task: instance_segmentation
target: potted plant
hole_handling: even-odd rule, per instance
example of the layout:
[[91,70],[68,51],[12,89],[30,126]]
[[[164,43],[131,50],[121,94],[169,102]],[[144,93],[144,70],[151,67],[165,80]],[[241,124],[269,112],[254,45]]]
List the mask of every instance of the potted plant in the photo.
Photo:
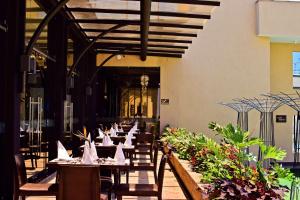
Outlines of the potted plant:
[[[284,199],[285,193],[289,190],[279,181],[283,179],[290,181],[294,180],[294,175],[288,170],[275,163],[268,169],[262,167],[263,161],[271,159],[275,161],[283,159],[286,155],[285,151],[273,146],[266,146],[259,138],[251,137],[249,132],[241,130],[239,127],[234,127],[231,123],[224,127],[214,123],[210,123],[209,127],[221,138],[219,143],[203,134],[198,134],[192,133],[184,129],[167,128],[163,134],[162,141],[166,143],[171,144],[172,148],[176,150],[180,159],[189,160],[193,170],[199,173],[203,197],[209,199]],[[260,148],[262,156],[261,160],[257,161],[256,157],[246,149],[255,145]]]

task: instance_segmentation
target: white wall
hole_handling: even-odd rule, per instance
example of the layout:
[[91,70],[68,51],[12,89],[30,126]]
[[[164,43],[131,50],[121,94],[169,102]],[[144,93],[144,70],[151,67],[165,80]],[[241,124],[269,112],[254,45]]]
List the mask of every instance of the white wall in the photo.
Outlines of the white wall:
[[[245,97],[252,97],[269,91],[270,87],[270,74],[269,61],[270,59],[269,40],[264,38],[260,38],[256,36],[256,15],[255,0],[227,0],[221,2],[221,7],[216,8],[210,21],[206,24],[205,28],[193,42],[183,59],[177,62],[167,62],[166,65],[162,65],[162,98],[170,98],[170,106],[161,106],[161,114],[162,124],[170,122],[174,126],[186,127],[193,130],[207,131],[207,124],[211,121],[216,121],[222,123],[235,122],[236,118],[236,113],[217,104],[219,101],[228,101],[234,98]],[[252,111],[250,119],[250,129],[256,128],[258,132],[258,118],[256,113]]]
[[260,1],[257,3],[258,15],[258,35],[271,37],[276,41],[289,42],[293,42],[296,40],[300,40],[300,26],[298,26],[300,18],[300,2],[289,2],[267,1]]
[[[226,0],[221,2],[221,6],[216,8],[211,19],[199,33],[198,37],[193,39],[193,43],[187,51],[182,59],[160,58],[148,57],[147,62],[141,62],[138,57],[129,56],[119,61],[114,59],[107,64],[113,66],[161,66],[161,98],[170,98],[170,105],[161,105],[161,124],[162,128],[166,124],[173,126],[185,127],[193,131],[209,132],[207,126],[210,121],[216,121],[222,124],[230,122],[235,123],[236,119],[236,112],[217,104],[221,101],[228,101],[234,98],[243,97],[252,97],[270,91],[270,46],[269,39],[256,37],[256,0]],[[250,114],[250,129],[258,131],[259,123],[259,119],[258,112],[252,111]],[[99,56],[98,63],[105,57]]]

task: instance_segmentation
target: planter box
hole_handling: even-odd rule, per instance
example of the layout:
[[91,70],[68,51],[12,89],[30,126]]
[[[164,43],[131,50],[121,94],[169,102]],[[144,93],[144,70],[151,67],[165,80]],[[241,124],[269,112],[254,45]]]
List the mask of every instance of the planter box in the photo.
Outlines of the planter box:
[[205,200],[207,199],[203,198],[201,189],[199,185],[199,174],[195,172],[192,171],[189,166],[189,162],[188,161],[179,159],[176,153],[172,152],[168,147],[167,145],[163,145],[163,150],[165,154],[169,154],[169,164],[172,165],[173,170],[175,170],[178,176],[178,177],[184,185],[187,191],[191,197],[195,200]]

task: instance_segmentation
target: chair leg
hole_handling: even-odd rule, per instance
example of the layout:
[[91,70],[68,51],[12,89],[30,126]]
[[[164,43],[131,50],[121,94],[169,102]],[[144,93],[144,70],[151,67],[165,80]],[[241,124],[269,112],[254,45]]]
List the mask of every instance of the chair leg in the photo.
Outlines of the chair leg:
[[126,171],[126,184],[130,183],[129,182],[129,171]]
[[36,168],[34,166],[33,159],[33,155],[32,150],[30,150],[29,155],[31,160],[31,164],[33,169]]
[[35,160],[35,165],[37,169],[37,157],[38,155],[36,151]]
[[122,200],[122,196],[118,195],[117,198],[117,200]]
[[108,200],[111,200],[111,191],[108,191]]
[[158,181],[158,179],[156,169],[154,169],[153,173],[154,171],[154,175],[155,183],[159,182]]
[[14,200],[19,200],[19,194],[15,192],[14,196]]
[[158,195],[157,199],[160,200],[162,200],[162,195]]
[[151,146],[150,148],[150,159],[152,163],[153,161],[153,155],[152,150],[153,150]]

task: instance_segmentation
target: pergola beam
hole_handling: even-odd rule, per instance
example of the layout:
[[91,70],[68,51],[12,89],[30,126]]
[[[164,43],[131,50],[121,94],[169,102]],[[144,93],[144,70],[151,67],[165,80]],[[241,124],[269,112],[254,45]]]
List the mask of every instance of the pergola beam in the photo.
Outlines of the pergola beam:
[[[168,3],[185,4],[201,5],[208,6],[220,6],[220,2],[218,1],[201,0],[152,0],[153,2]],[[129,1],[140,1],[138,0],[126,0]]]
[[47,14],[44,18],[39,25],[28,43],[28,44],[25,51],[25,55],[29,55],[28,56],[31,54],[33,46],[36,42],[40,35],[43,29],[50,21],[60,10],[69,0],[62,0],[53,7]]
[[122,27],[126,26],[126,24],[120,24],[116,25],[112,27],[104,32],[101,33],[92,40],[86,47],[80,55],[79,53],[79,55],[72,66],[71,67],[69,71],[68,76],[71,76],[73,71],[74,71],[76,67],[79,63],[82,58],[87,51],[92,48],[95,43],[96,43],[98,39],[100,39],[112,31]]
[[[74,22],[80,23],[95,24],[120,24],[135,25],[139,26],[141,23],[141,21],[137,20],[126,20],[108,19],[74,19],[69,21]],[[158,22],[150,22],[149,26],[166,27],[176,28],[195,29],[203,29],[203,26],[201,25],[182,24]],[[34,22],[34,20],[28,20],[28,22]]]
[[[154,38],[151,38],[147,39],[147,41],[152,42],[158,42],[175,43],[186,43],[190,44],[193,42],[190,40],[184,40],[168,39],[162,39]],[[104,37],[99,40],[109,40],[126,41],[138,41],[142,40],[140,38],[126,37]],[[90,39],[94,39],[96,37],[87,37]]]
[[[140,48],[140,45],[138,44],[131,44],[125,43],[127,44],[118,43],[102,42],[98,42],[93,46],[95,49],[108,48],[122,48],[124,49],[126,47],[136,48]],[[180,50],[188,49],[188,46],[171,45],[153,44],[148,44],[148,47],[155,48],[161,48],[172,49],[176,49]],[[36,46],[40,48],[46,48],[46,43],[37,43]]]
[[[147,53],[148,52],[155,53],[161,53],[176,54],[183,54],[184,52],[185,51],[179,50],[174,50],[176,51],[169,50],[153,49],[148,49]],[[122,48],[101,48],[96,50],[97,51],[109,51],[114,52],[122,50]],[[127,52],[140,52],[140,49],[138,48],[132,48],[132,49]]]
[[[176,54],[160,53],[152,53],[148,52],[147,55],[147,56],[151,56],[166,57],[178,58],[182,58],[182,55],[180,54]],[[109,51],[99,50],[101,51],[97,51],[97,53],[106,54],[111,54],[119,51]],[[140,55],[140,52],[129,52],[128,53],[127,51],[121,54],[125,55]]]
[[[85,33],[81,31],[81,27],[76,23],[72,23],[68,25],[69,33],[70,33],[70,37],[74,39],[77,38],[85,44],[88,44],[88,40],[86,37]],[[49,11],[53,6],[57,4],[57,0],[34,0],[38,5],[40,7],[46,12],[50,12]],[[71,12],[70,13],[67,9],[63,9],[58,13],[61,15],[67,19],[67,20],[74,19],[74,17]],[[41,19],[35,19],[27,21],[26,19],[26,23],[40,23],[41,21]]]
[[[176,32],[157,31],[149,31],[149,35],[154,35],[167,36],[171,36],[188,37],[197,37],[197,35],[196,33],[192,33]],[[115,30],[110,33],[113,33],[136,34],[140,34],[140,31],[134,30]],[[100,29],[90,28],[81,29],[81,30],[87,33],[88,32],[98,33],[106,31],[106,29]],[[26,32],[33,32],[37,29],[26,29]],[[47,29],[46,29],[42,32],[46,32]]]
[[44,10],[39,7],[32,7],[30,8],[26,8],[26,12],[44,12],[42,11]]
[[[156,35],[169,36],[173,36],[190,37],[197,37],[197,34],[193,33],[175,32],[156,31],[149,31],[148,34],[151,35]],[[134,30],[115,30],[110,33],[117,33],[134,34],[140,34],[140,31]],[[106,30],[104,29],[82,29],[83,31],[88,32],[102,32]]]
[[[140,48],[140,45],[138,44],[127,44],[129,43],[125,44],[116,43],[104,42],[97,42],[94,46],[95,50],[96,49],[107,47],[138,47]],[[177,49],[188,49],[188,46],[171,45],[152,44],[148,44],[148,47],[166,48]]]
[[[183,50],[179,50],[167,49],[169,50],[163,49],[151,48],[149,49],[148,47],[148,52],[152,52],[165,53],[172,53],[179,54],[183,54],[186,52]],[[105,47],[97,49],[97,51],[100,50],[105,50],[109,51],[113,50],[117,51],[115,50],[121,50],[125,48],[123,47],[124,48],[120,47]],[[140,51],[140,48],[136,48],[135,47],[131,48],[131,51]]]
[[[190,44],[193,42],[190,40],[184,40],[168,39],[150,38],[147,40],[150,42],[155,42],[172,43],[177,43]],[[98,39],[103,41],[107,40],[124,41],[140,41],[140,38],[126,37],[103,37]],[[40,40],[45,40],[48,38],[44,36],[41,36],[37,39]],[[87,37],[90,39],[95,39],[96,37],[92,36],[94,37]],[[26,37],[26,39],[29,39],[31,37]]]
[[[69,8],[69,11],[73,12],[90,13],[102,13],[121,14],[126,14],[139,15],[141,11],[137,10],[119,9],[111,9],[91,8],[87,8],[75,7],[73,8]],[[159,11],[151,11],[151,15],[154,16],[162,16],[173,17],[190,18],[205,19],[209,19],[212,17],[208,14],[204,14],[184,13],[177,12]]]

